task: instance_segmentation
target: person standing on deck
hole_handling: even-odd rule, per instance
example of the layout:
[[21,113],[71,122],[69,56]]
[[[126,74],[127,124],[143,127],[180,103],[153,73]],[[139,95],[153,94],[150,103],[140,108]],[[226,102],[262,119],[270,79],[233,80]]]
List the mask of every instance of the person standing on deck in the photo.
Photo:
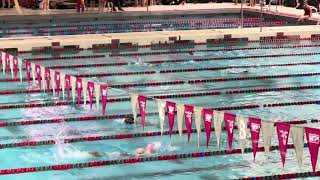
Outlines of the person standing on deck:
[[76,4],[77,12],[81,13],[84,12],[85,5],[84,4],[84,0],[77,0],[77,6]]
[[117,6],[119,11],[124,11],[122,8],[123,0],[112,0],[113,5],[112,9],[113,11],[117,11],[115,8],[115,6]]
[[303,23],[305,19],[309,19],[312,15],[312,10],[310,6],[306,3],[304,5],[304,14],[302,17],[301,15],[297,22],[298,25],[299,21],[301,23],[302,21]]

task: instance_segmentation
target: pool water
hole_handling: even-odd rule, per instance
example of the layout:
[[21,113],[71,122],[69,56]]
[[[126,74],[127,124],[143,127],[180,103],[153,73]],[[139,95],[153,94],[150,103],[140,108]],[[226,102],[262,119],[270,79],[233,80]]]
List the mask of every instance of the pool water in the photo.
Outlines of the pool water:
[[[110,57],[110,53],[98,53],[106,55],[106,58],[87,59],[35,61],[40,64],[46,66],[87,64],[121,62],[131,62],[126,66],[95,67],[56,69],[66,73],[79,74],[149,71],[155,71],[155,74],[121,76],[93,77],[86,78],[96,81],[104,82],[113,85],[118,84],[175,81],[186,81],[196,79],[227,78],[306,73],[319,73],[319,65],[279,66],[259,67],[259,65],[267,65],[293,63],[318,62],[319,55],[310,56],[272,57],[258,58],[212,61],[190,61],[179,63],[143,64],[158,60],[204,58],[217,57],[235,57],[241,56],[320,52],[318,47],[285,48],[280,50],[268,49],[204,52],[199,50],[219,49],[223,47],[209,47],[205,46],[196,46],[193,50],[199,51],[192,54],[187,53],[133,56]],[[296,162],[294,149],[288,149],[285,168],[282,167],[279,151],[272,151],[267,160],[264,153],[258,152],[254,163],[252,153],[196,158],[192,158],[170,161],[143,162],[143,163],[55,171],[39,172],[4,176],[0,178],[9,179],[40,179],[44,176],[48,179],[183,179],[231,179],[255,176],[263,176],[276,174],[311,171],[308,149],[305,147],[305,158],[301,168]],[[27,167],[117,159],[126,157],[118,157],[113,155],[120,152],[134,153],[135,149],[156,142],[161,143],[160,150],[153,156],[218,150],[214,133],[212,135],[209,148],[205,147],[205,133],[201,133],[201,146],[197,148],[197,134],[193,133],[188,145],[186,133],[181,137],[177,134],[170,136],[140,137],[128,139],[116,139],[96,141],[86,141],[67,144],[6,148],[0,150],[1,161],[0,169]],[[143,132],[141,125],[124,125],[121,119],[109,119],[21,126],[4,127],[0,128],[0,135],[1,143],[12,143],[16,142],[50,140],[57,138],[74,138],[101,135],[113,135],[129,133],[154,132],[160,131],[158,115],[147,115],[148,124]],[[215,82],[192,84],[167,85],[123,88],[123,90],[151,96],[157,95],[180,94],[193,92],[224,91],[247,89],[288,87],[319,85],[320,76],[302,77],[237,81]],[[278,103],[319,100],[319,89],[259,92],[237,94],[224,94],[213,96],[204,96],[169,98],[175,102],[209,108],[228,107],[256,104],[260,105]],[[89,116],[100,116],[101,112],[95,108],[91,111],[88,105],[84,106],[65,105],[31,108],[0,109],[0,122],[19,122],[25,120],[37,120],[52,118],[63,118]],[[251,117],[256,117],[272,121],[284,121],[317,119],[320,114],[320,106],[316,104],[275,107],[262,107],[253,109],[229,110],[227,111]],[[10,95],[0,95],[0,105],[40,103],[58,101],[56,97],[43,93],[23,93]],[[214,71],[204,71],[165,73],[160,73],[161,70],[170,70],[212,67],[226,67],[231,66],[257,65],[258,67],[230,69]],[[107,107],[107,115],[132,113],[130,101],[109,103]],[[35,89],[38,87],[28,85],[27,82],[1,82],[0,91],[30,89]],[[128,93],[110,89],[108,98],[128,97]],[[227,149],[227,139],[226,132],[222,131],[220,151]],[[147,112],[157,112],[155,101],[147,100]],[[281,44],[285,46],[296,44],[303,45],[315,45],[320,42],[301,41],[296,43]],[[44,55],[20,54],[21,58],[52,57],[48,54]],[[105,152],[107,156],[99,157],[94,157],[87,153],[91,151]],[[278,46],[276,44],[249,44],[241,47]],[[238,148],[238,133],[235,129],[233,148]],[[98,54],[91,51],[81,51],[76,55],[87,55]],[[158,51],[147,49],[139,49],[140,53],[154,52]],[[271,144],[278,145],[275,131]],[[308,126],[319,127],[317,123],[309,123]],[[8,79],[10,76],[2,76],[0,79]],[[122,56],[131,52],[121,52]],[[259,146],[262,146],[262,138],[260,138]],[[251,148],[251,141],[246,145]],[[289,145],[293,141],[289,137]],[[61,154],[61,149],[67,151]],[[166,123],[165,130],[169,129]],[[61,56],[74,56],[68,54]],[[167,50],[158,50],[164,52]]]
[[[87,20],[72,21],[72,20],[64,22],[57,22],[53,21],[49,23],[37,22],[36,20],[31,23],[22,24],[21,22],[17,23],[12,22],[7,24],[2,24],[0,30],[0,37],[14,37],[37,36],[73,35],[78,34],[95,34],[112,33],[135,32],[163,31],[207,29],[233,28],[237,28],[241,26],[240,17],[241,17],[239,13],[231,13],[227,14],[212,14],[199,16],[183,15],[179,15],[168,18],[158,17],[154,17],[132,20],[124,20],[121,18],[115,18],[111,20],[90,20],[90,22]],[[288,21],[282,20],[280,18],[264,18],[261,22],[260,15],[244,14],[244,27],[273,26],[289,25]]]

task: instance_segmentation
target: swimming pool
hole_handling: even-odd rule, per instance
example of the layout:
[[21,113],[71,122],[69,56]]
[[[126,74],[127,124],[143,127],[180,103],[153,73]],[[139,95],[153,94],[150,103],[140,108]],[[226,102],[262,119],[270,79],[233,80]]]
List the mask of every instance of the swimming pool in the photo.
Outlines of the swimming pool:
[[[49,58],[56,57],[49,54],[32,54],[24,53],[19,56],[49,67],[56,66],[57,70],[75,75],[87,75],[87,79],[104,82],[131,92],[135,92],[166,99],[168,97],[175,102],[216,109],[252,117],[258,117],[266,120],[279,121],[308,120],[307,126],[318,127],[318,123],[311,123],[310,119],[316,119],[319,114],[319,102],[309,103],[302,102],[318,101],[319,84],[318,65],[319,42],[300,41],[295,43],[282,43],[280,48],[278,44],[249,44],[244,46],[216,47],[201,45],[191,49],[159,50],[152,50],[148,48],[140,48],[138,52],[102,53],[84,50],[74,54],[59,54],[64,57],[80,56],[76,58]],[[108,103],[106,119],[96,108],[90,111],[89,106],[53,105],[58,99],[47,94],[37,92],[37,88],[28,86],[27,82],[5,82],[11,77],[7,75],[0,78],[0,95],[0,108],[0,122],[12,123],[12,126],[1,127],[1,144],[12,144],[0,150],[2,161],[0,169],[55,165],[60,164],[119,159],[113,152],[132,152],[137,148],[155,142],[161,142],[160,150],[152,156],[179,154],[184,154],[208,151],[227,150],[226,132],[222,130],[221,148],[217,148],[215,136],[213,131],[209,147],[205,147],[205,132],[201,136],[201,147],[197,148],[197,133],[192,133],[189,145],[185,134],[181,137],[175,132],[170,139],[169,135],[160,136],[143,134],[147,132],[159,132],[159,121],[157,115],[150,112],[157,112],[155,101],[147,101],[148,123],[143,132],[140,125],[124,125],[117,116],[110,117],[110,115],[131,114],[131,106],[127,93],[110,89],[108,97],[115,101]],[[252,153],[236,154],[223,154],[200,158],[189,158],[166,161],[154,161],[132,164],[118,164],[106,166],[55,171],[49,171],[3,176],[7,179],[39,179],[44,176],[50,179],[122,179],[130,177],[134,179],[231,179],[289,173],[311,171],[308,148],[305,148],[303,166],[299,168],[293,149],[288,149],[286,166],[282,168],[278,150],[271,151],[269,159],[265,159],[264,153],[258,152],[256,162],[253,162]],[[59,138],[72,140],[92,136],[106,136],[106,140],[81,140],[67,144],[53,145],[48,140]],[[16,147],[15,142],[42,141],[43,145]],[[88,155],[88,151],[106,152],[109,156],[95,157]],[[235,130],[233,148],[239,148],[237,130]],[[45,124],[36,123],[29,125],[23,122],[30,120],[40,120]],[[51,118],[66,120],[64,123],[49,123]],[[59,146],[67,149],[70,153],[59,155]],[[275,132],[271,144],[278,145]],[[90,55],[106,55],[103,57],[85,58]],[[124,134],[139,134],[133,137],[119,136]],[[206,80],[210,80],[192,84],[192,80]],[[124,62],[123,65],[100,65]],[[279,103],[283,106],[265,106]],[[77,67],[80,63],[89,67]],[[150,82],[162,82],[162,84],[150,84]],[[34,88],[35,92],[24,92]],[[166,82],[179,82],[171,85]],[[29,108],[36,103],[38,107]],[[292,56],[274,56],[289,54]],[[262,137],[258,143],[262,146]],[[176,122],[173,130],[177,130]],[[79,117],[94,117],[88,119]],[[246,147],[251,147],[250,141]],[[246,79],[238,77],[252,77]],[[287,103],[298,102],[293,105]],[[289,144],[293,144],[290,137]],[[140,75],[132,75],[133,72]],[[256,77],[267,76],[263,78]]]
[[[237,28],[241,26],[240,13],[234,10],[229,13],[213,12],[209,12],[206,14],[188,14],[164,15],[148,15],[133,17],[129,14],[125,17],[114,15],[111,17],[105,16],[107,17],[99,17],[99,16],[90,18],[85,16],[61,20],[58,18],[47,19],[46,21],[36,19],[37,17],[32,20],[26,19],[25,21],[19,20],[4,20],[0,29],[0,37],[4,38],[9,37],[43,36],[69,35],[82,34],[95,34],[112,33],[135,32],[163,31],[186,30],[208,29]],[[293,25],[297,21],[289,18],[267,14],[261,21],[260,14],[248,11],[244,11],[244,27],[259,27],[260,25],[265,27],[276,26]]]

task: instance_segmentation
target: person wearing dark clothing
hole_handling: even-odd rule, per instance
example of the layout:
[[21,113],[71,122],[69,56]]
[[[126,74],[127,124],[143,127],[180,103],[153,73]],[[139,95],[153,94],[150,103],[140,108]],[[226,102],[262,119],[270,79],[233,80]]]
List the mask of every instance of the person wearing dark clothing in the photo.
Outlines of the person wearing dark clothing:
[[112,6],[113,10],[113,11],[117,11],[115,8],[115,6],[117,6],[119,11],[124,11],[122,8],[123,0],[112,0],[113,4],[113,8]]
[[304,15],[299,18],[297,22],[298,23],[304,22],[305,19],[309,19],[312,15],[312,10],[310,6],[306,3],[305,3],[303,8],[304,10]]

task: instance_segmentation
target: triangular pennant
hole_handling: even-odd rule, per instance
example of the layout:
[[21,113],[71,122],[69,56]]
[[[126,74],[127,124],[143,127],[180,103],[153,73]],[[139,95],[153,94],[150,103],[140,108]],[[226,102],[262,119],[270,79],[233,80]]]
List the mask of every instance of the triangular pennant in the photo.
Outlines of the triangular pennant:
[[184,110],[184,105],[182,104],[177,104],[177,121],[179,134],[181,137],[183,133],[183,129],[182,125],[183,127]]
[[106,113],[107,99],[107,93],[108,87],[105,85],[100,85],[101,91],[102,105],[102,114],[105,115]]
[[188,144],[190,140],[190,136],[192,131],[192,118],[194,110],[194,107],[189,105],[185,105],[185,109],[184,107],[185,113],[184,111],[185,117],[185,121],[188,137]]
[[167,116],[169,124],[169,132],[171,138],[172,134],[172,133],[174,125],[175,118],[176,112],[176,103],[168,101],[166,103],[166,108]]
[[41,74],[41,66],[37,64],[35,66],[36,74],[36,78],[38,82],[38,86],[41,90],[41,86],[42,82],[41,79],[42,81]]
[[2,56],[3,52],[1,50],[0,52],[0,66],[2,66]]
[[87,92],[88,88],[87,90],[88,86],[88,82],[87,81],[83,79],[82,82],[83,89],[83,93],[84,105],[86,105],[87,101]]
[[7,53],[6,52],[5,57],[6,71],[9,72],[10,70],[10,57],[11,55]]
[[305,132],[308,144],[309,152],[310,152],[310,156],[312,167],[313,172],[315,172],[317,163],[319,148],[320,130],[315,128],[305,127]]
[[79,106],[81,102],[81,96],[83,88],[82,79],[80,78],[76,78],[76,86],[78,101]]
[[60,73],[60,82],[62,94],[63,100],[65,100],[65,95],[66,85],[66,81],[65,74],[61,72]]
[[202,112],[202,108],[200,107],[195,107],[194,111],[195,115],[195,122],[198,138],[198,147],[200,147],[200,143],[201,127]]
[[[262,121],[261,124],[262,136],[263,140],[263,144],[265,152],[268,153],[270,152],[271,142],[272,136],[272,132],[274,128],[274,122]],[[266,154],[267,156],[269,155],[267,154]]]
[[13,59],[13,67],[14,77],[17,78],[18,74],[19,66],[19,62],[18,57],[14,56]]
[[304,142],[304,129],[303,127],[299,127],[293,126],[290,128],[291,132],[292,133],[290,133],[292,137],[295,150],[296,154],[296,158],[298,162],[299,165],[302,166],[303,160]]
[[58,98],[60,95],[60,83],[61,85],[60,78],[60,72],[56,71],[55,72],[54,78],[55,84],[55,88],[56,86],[55,90],[57,94]]
[[[23,78],[22,77],[22,67],[23,63],[22,59],[18,58],[18,63],[19,75],[20,81],[21,83]],[[28,81],[29,83],[29,78]]]
[[277,122],[276,125],[277,133],[279,144],[279,148],[282,161],[283,167],[284,167],[286,155],[287,149],[288,140],[290,129],[290,124],[279,122]]
[[52,89],[53,95],[55,95],[56,90],[55,75],[56,74],[54,70],[50,70],[50,77]]
[[29,85],[31,82],[31,62],[27,61],[26,62],[26,66],[27,78]]
[[95,95],[96,105],[96,109],[99,110],[100,97],[101,87],[100,89],[100,84],[99,83],[95,83],[94,85]]
[[[65,88],[67,92],[67,101],[70,101],[70,89],[72,88],[71,85],[71,76],[67,74],[65,74]],[[63,92],[64,94],[64,91]]]
[[46,81],[45,78],[46,73],[45,75],[45,70],[46,68],[42,66],[40,66],[40,70],[41,80],[41,85],[40,89],[43,88],[41,89],[45,91],[46,87],[45,86]]
[[161,134],[162,136],[164,128],[165,116],[165,102],[159,99],[157,99],[157,104],[159,116],[160,128]]
[[13,57],[12,55],[9,55],[9,63],[10,67],[11,77],[14,78],[14,70]]
[[130,94],[130,98],[131,102],[132,111],[135,122],[136,122],[138,112],[137,114],[137,110],[138,96],[137,94]]
[[34,86],[36,83],[36,71],[35,64],[33,63],[31,63],[31,73]]
[[247,138],[247,124],[248,118],[244,117],[245,116],[238,115],[237,117],[239,136],[239,141],[242,154],[243,152],[244,154],[244,149],[246,144]]
[[50,69],[49,68],[45,68],[45,76],[46,86],[47,92],[50,92],[50,84],[51,80]]
[[252,143],[253,152],[254,160],[255,160],[257,150],[258,150],[259,137],[260,133],[261,125],[261,119],[255,118],[249,118],[249,125],[251,137]]
[[233,136],[234,128],[235,120],[236,116],[235,114],[225,113],[224,114],[224,120],[225,124],[228,137],[228,144],[229,150],[232,149]]
[[205,109],[202,110],[202,111],[205,128],[206,136],[206,145],[208,148],[209,144],[211,135],[212,124],[213,114],[213,110]]
[[90,106],[90,110],[92,110],[93,101],[94,91],[94,87],[95,87],[93,82],[90,82],[90,81],[86,84],[88,85],[87,90],[89,98]]
[[76,77],[70,75],[70,78],[71,82],[70,80],[71,89],[72,99],[73,103],[75,103],[76,91]]
[[214,114],[214,124],[216,139],[218,147],[220,148],[220,141],[221,135],[222,123],[224,120],[224,112],[219,111],[215,111]]
[[141,124],[144,130],[145,123],[146,107],[146,99],[148,99],[144,96],[140,95],[138,97],[138,103],[140,111],[141,123]]
[[2,52],[1,57],[1,61],[3,74],[5,74],[6,63],[5,59],[6,53],[4,52]]

